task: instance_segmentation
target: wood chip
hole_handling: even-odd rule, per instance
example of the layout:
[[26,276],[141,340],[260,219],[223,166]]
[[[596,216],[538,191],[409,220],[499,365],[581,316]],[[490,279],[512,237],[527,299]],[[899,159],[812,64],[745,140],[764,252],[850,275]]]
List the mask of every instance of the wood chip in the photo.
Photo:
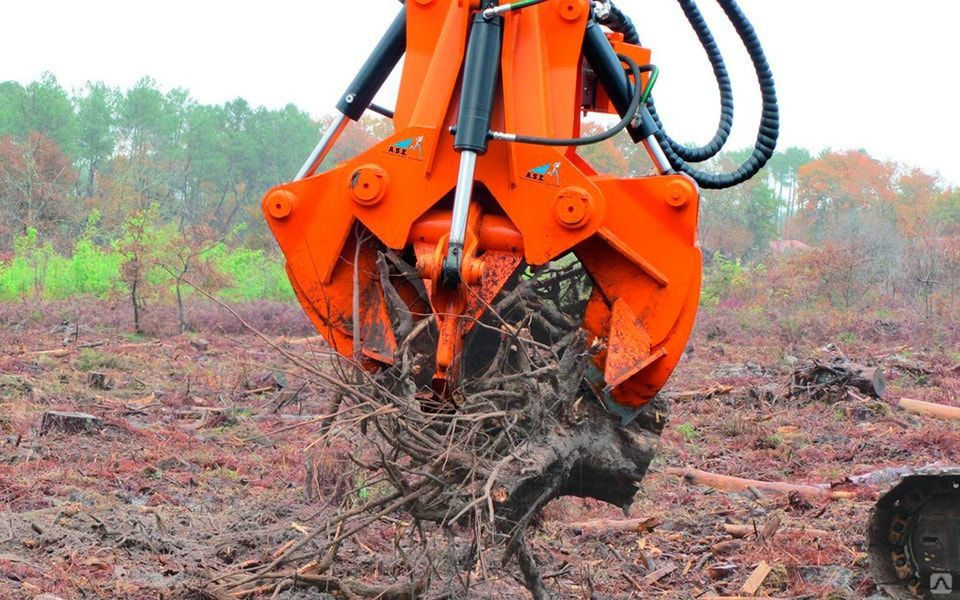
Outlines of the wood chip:
[[642,584],[649,585],[654,583],[662,579],[676,570],[677,566],[671,563],[645,576],[641,581]]
[[713,565],[705,569],[706,574],[714,581],[724,579],[731,576],[737,569],[737,565],[728,563],[727,564]]
[[742,587],[741,592],[745,594],[754,595],[761,586],[773,568],[765,561],[761,561]]

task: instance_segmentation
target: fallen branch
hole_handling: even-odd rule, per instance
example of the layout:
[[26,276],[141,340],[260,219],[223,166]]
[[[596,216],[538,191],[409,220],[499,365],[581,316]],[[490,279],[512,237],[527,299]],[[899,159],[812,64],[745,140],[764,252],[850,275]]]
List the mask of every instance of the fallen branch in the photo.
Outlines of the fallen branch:
[[[736,538],[743,538],[755,534],[760,535],[761,532],[752,524],[722,524],[724,532]],[[778,530],[785,532],[809,535],[815,537],[825,537],[833,534],[825,530],[809,528],[785,528]]]
[[273,344],[281,345],[300,346],[316,344],[326,344],[325,338],[322,336],[314,336],[302,338],[297,338],[291,339],[281,336],[273,340]]
[[59,358],[69,356],[73,352],[73,348],[60,348],[58,349],[44,350],[28,352],[24,353],[31,356],[47,356],[55,358]]
[[652,572],[641,579],[641,584],[649,585],[657,582],[673,572],[677,569],[677,565],[671,563]]
[[960,407],[951,406],[910,399],[902,398],[898,403],[899,407],[911,413],[938,419],[949,420],[960,420]]
[[671,392],[666,394],[669,399],[675,401],[698,398],[705,399],[715,398],[714,397],[728,394],[734,389],[733,386],[718,384],[710,387],[697,390],[692,390],[680,392]]
[[689,484],[702,485],[723,491],[732,492],[741,492],[753,489],[771,495],[787,495],[794,493],[809,499],[827,500],[848,499],[855,498],[857,494],[853,492],[831,490],[825,487],[819,487],[812,485],[759,481],[712,473],[694,469],[668,468],[665,473],[683,478]]

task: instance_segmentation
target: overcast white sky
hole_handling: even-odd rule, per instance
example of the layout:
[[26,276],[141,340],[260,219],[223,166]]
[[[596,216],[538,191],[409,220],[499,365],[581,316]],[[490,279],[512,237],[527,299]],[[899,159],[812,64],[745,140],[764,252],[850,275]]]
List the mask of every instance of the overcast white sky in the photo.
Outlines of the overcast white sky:
[[[255,104],[279,107],[291,101],[317,116],[329,110],[400,6],[396,0],[269,0],[168,0],[159,3],[124,0],[32,0],[5,3],[0,39],[0,80],[30,81],[49,70],[68,88],[81,87],[88,79],[126,88],[144,75],[152,76],[165,88],[184,86],[201,102],[218,103],[240,96]],[[947,183],[960,184],[960,160],[955,149],[960,139],[957,27],[960,22],[960,0],[741,0],[741,6],[758,30],[774,70],[782,103],[783,146],[798,145],[813,149],[865,148],[874,155],[939,171]],[[657,90],[658,106],[673,137],[682,140],[704,142],[714,129],[718,113],[715,84],[701,48],[674,0],[618,0],[618,5],[632,15],[663,74]],[[751,145],[758,119],[759,101],[750,62],[714,0],[699,1],[718,37],[733,75],[737,104],[736,146]],[[391,105],[395,81],[380,95],[382,104]]]

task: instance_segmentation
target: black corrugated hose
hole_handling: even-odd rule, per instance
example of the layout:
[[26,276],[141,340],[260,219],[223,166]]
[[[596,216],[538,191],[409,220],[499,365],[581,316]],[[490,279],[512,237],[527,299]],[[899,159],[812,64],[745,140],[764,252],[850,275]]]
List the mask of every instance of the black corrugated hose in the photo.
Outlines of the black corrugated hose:
[[[706,52],[715,76],[720,94],[721,114],[717,129],[711,141],[707,144],[698,148],[687,147],[677,142],[664,132],[664,136],[679,157],[688,162],[702,162],[711,158],[718,154],[724,146],[732,129],[734,114],[734,99],[731,81],[721,52],[706,22],[695,3],[689,0],[681,0],[679,4]],[[624,41],[631,44],[641,44],[637,30],[629,17],[615,6],[611,5],[610,18],[605,24],[624,35]],[[646,102],[650,114],[658,128],[664,130],[652,97]]]
[[[647,107],[659,128],[657,138],[673,168],[689,175],[704,189],[722,189],[735,186],[748,180],[758,173],[773,155],[779,135],[779,111],[775,86],[772,73],[755,30],[735,0],[716,0],[731,22],[745,46],[756,70],[762,96],[762,114],[757,139],[751,156],[734,172],[723,174],[713,174],[698,170],[687,163],[706,160],[716,155],[726,143],[732,125],[733,113],[732,87],[720,51],[706,23],[693,0],[677,0],[707,53],[714,71],[721,94],[721,114],[719,126],[712,141],[701,148],[690,148],[678,143],[667,135],[656,112],[652,98],[648,102]],[[613,4],[607,26],[623,34],[628,43],[640,44],[639,35],[630,18]]]

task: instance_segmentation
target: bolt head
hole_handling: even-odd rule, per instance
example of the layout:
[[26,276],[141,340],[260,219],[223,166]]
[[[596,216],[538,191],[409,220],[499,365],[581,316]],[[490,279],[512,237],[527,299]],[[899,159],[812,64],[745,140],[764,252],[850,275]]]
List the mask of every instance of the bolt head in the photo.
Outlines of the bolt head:
[[593,209],[593,201],[588,191],[578,187],[567,187],[556,196],[554,203],[554,215],[559,224],[570,229],[576,229],[585,225],[589,222]]
[[698,192],[694,183],[684,177],[672,179],[665,187],[664,198],[667,204],[677,209],[682,209],[698,196]]
[[586,0],[562,0],[557,3],[557,8],[561,17],[567,21],[573,22],[578,20],[586,12]]
[[294,194],[289,191],[281,189],[277,189],[269,193],[264,200],[264,206],[268,214],[273,218],[279,220],[285,219],[291,214],[295,197]]
[[386,192],[388,177],[387,173],[380,167],[376,165],[364,165],[355,170],[350,179],[350,188],[354,201],[364,206],[374,206],[382,200]]

